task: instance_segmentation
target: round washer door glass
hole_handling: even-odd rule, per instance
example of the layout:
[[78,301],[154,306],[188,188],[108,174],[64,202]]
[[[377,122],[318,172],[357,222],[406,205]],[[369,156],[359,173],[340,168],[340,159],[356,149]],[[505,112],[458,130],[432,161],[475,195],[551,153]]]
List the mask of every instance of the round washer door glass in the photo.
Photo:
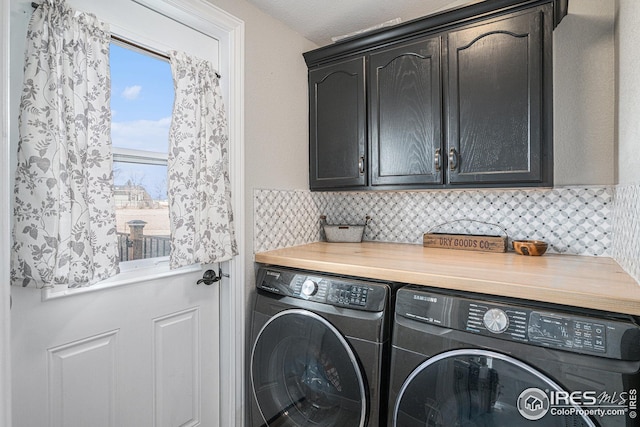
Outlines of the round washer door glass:
[[394,427],[510,427],[530,424],[539,427],[595,427],[594,423],[586,416],[555,414],[550,409],[548,390],[563,390],[556,383],[538,371],[514,358],[495,352],[471,349],[449,351],[429,359],[416,368],[409,376],[400,390],[394,410]]
[[255,398],[267,426],[295,427],[312,426],[317,427],[361,427],[365,425],[367,404],[364,381],[356,357],[344,337],[327,321],[317,314],[303,310],[287,310],[271,318],[263,327],[256,339],[251,358],[251,376]]

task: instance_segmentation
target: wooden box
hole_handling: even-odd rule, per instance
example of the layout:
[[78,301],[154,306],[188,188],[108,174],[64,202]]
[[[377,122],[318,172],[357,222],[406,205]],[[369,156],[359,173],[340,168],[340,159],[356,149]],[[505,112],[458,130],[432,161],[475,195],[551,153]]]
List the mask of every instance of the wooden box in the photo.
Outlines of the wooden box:
[[427,233],[423,235],[423,247],[455,249],[475,251],[494,252],[506,252],[507,248],[507,236],[501,236],[473,235],[457,234]]

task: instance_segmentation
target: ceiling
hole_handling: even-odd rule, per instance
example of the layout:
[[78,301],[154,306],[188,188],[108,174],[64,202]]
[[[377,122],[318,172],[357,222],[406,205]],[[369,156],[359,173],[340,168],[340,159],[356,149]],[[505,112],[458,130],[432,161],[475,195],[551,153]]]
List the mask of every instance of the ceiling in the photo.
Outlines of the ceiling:
[[440,11],[477,1],[464,0],[315,0],[247,0],[266,13],[281,21],[319,46],[323,46],[333,43],[331,37],[344,35],[374,26],[399,17],[404,22]]

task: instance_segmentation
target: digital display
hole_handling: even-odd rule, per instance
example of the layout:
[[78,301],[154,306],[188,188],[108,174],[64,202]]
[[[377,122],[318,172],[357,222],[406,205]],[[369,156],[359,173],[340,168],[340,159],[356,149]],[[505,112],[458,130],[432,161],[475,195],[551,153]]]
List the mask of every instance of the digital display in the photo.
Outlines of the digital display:
[[573,318],[568,318],[536,312],[531,312],[528,330],[529,340],[544,345],[559,348],[591,350],[591,351],[606,352],[606,341],[605,326],[601,324]]

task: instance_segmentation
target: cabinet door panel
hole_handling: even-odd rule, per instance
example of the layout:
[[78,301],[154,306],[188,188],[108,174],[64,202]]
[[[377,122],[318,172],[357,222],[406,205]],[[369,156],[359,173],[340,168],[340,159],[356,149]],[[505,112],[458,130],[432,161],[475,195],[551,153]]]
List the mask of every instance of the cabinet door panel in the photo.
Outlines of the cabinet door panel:
[[364,169],[365,156],[366,120],[364,58],[360,58],[309,71],[310,109],[310,185],[311,189],[357,186],[366,185],[366,177]]
[[436,166],[436,150],[441,148],[442,143],[441,62],[441,37],[433,37],[428,39],[410,43],[372,54],[369,59],[369,69],[370,83],[369,87],[371,151],[371,185],[412,184],[429,184],[442,182],[442,173],[440,168]]
[[531,13],[518,15],[492,23],[451,32],[448,39],[449,69],[448,92],[449,113],[448,130],[448,150],[451,155],[449,177],[449,183],[493,183],[538,182],[542,180],[542,155],[544,128],[542,113],[544,44],[543,37],[543,13],[539,10]]

